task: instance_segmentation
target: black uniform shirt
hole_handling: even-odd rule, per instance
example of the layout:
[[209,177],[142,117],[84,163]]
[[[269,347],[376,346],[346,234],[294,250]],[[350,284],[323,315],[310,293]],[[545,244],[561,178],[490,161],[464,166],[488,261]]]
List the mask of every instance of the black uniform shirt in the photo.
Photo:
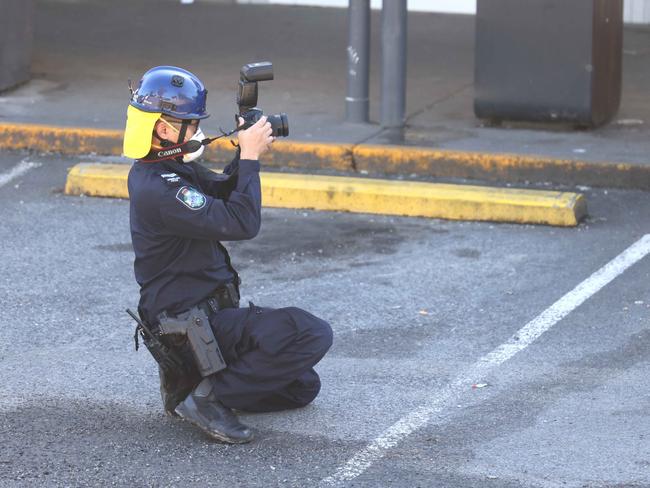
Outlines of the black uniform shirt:
[[145,320],[153,322],[161,311],[177,314],[190,308],[208,296],[220,285],[238,279],[226,251],[219,241],[252,239],[260,229],[261,196],[258,161],[236,159],[224,169],[223,175],[213,173],[197,163],[180,163],[172,159],[155,163],[136,161],[131,168],[128,179],[128,187],[130,198],[130,225],[135,258],[134,267],[136,280],[140,286],[140,312]]

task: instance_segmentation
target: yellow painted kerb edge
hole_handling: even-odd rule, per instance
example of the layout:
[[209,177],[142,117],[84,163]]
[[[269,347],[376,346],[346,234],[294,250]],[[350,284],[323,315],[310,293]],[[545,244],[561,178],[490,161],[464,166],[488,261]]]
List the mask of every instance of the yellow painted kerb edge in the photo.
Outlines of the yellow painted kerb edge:
[[[586,201],[583,195],[575,193],[463,185],[444,184],[298,174],[272,173],[262,173],[262,198],[265,207],[300,208],[436,218],[459,220],[471,220],[566,226],[575,226],[587,214]],[[70,169],[64,192],[69,195],[83,195],[123,198],[128,198],[127,179],[130,164],[101,164],[81,163]]]
[[[432,166],[444,162],[456,164],[459,168],[471,168],[505,175],[513,169],[520,168],[539,170],[547,168],[583,170],[589,167],[600,168],[604,164],[572,160],[503,153],[490,153],[444,150],[422,147],[413,147],[382,145],[359,145],[283,140],[278,140],[273,151],[266,156],[267,163],[276,166],[303,167],[313,166],[344,171],[352,170],[354,165],[361,170],[380,170],[388,173],[413,172],[431,173]],[[121,155],[123,131],[117,130],[11,123],[0,123],[0,149],[18,150],[25,149],[47,152],[59,152],[65,154],[100,154]],[[220,140],[208,148],[207,155],[213,155],[223,151],[232,151],[229,140]],[[634,166],[630,164],[610,162],[607,166],[616,167],[618,171],[630,171]]]

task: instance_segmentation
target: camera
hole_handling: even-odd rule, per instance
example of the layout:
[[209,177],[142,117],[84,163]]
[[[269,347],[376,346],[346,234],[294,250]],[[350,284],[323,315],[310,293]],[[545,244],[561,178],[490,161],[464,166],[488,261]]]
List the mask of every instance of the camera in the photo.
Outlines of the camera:
[[[273,66],[271,62],[256,62],[244,65],[240,71],[240,78],[238,86],[237,103],[239,110],[239,114],[235,116],[237,122],[237,117],[242,117],[244,120],[243,130],[256,123],[263,115],[263,111],[257,107],[258,97],[258,81],[264,81],[273,80]],[[286,113],[281,113],[276,115],[269,115],[266,120],[271,124],[272,130],[273,137],[287,137],[289,133],[288,117]]]

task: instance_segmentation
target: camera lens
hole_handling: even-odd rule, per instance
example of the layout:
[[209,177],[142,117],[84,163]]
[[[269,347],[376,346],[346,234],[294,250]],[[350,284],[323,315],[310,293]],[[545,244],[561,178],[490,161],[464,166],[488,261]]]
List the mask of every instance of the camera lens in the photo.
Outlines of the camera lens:
[[272,129],[272,135],[275,137],[287,137],[289,134],[289,128],[288,117],[286,113],[282,113],[278,115],[270,115],[267,120],[271,123]]

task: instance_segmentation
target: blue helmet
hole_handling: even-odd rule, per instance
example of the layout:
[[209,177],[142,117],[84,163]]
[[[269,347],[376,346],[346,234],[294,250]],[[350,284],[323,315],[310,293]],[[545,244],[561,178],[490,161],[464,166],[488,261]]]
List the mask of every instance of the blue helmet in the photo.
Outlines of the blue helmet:
[[142,111],[160,113],[184,120],[208,118],[209,114],[206,111],[206,105],[207,91],[201,81],[192,73],[181,68],[170,66],[159,66],[151,69],[144,74],[137,88],[133,93],[130,101],[130,105]]
[[[151,147],[152,132],[156,122],[163,114],[186,121],[205,118],[209,116],[206,110],[207,91],[202,83],[194,74],[181,68],[169,66],[160,66],[151,69],[144,74],[136,90],[132,92],[127,114],[127,118],[123,146],[123,153],[128,157],[138,159],[147,155]],[[179,133],[179,142],[183,139],[186,128],[185,121]]]

